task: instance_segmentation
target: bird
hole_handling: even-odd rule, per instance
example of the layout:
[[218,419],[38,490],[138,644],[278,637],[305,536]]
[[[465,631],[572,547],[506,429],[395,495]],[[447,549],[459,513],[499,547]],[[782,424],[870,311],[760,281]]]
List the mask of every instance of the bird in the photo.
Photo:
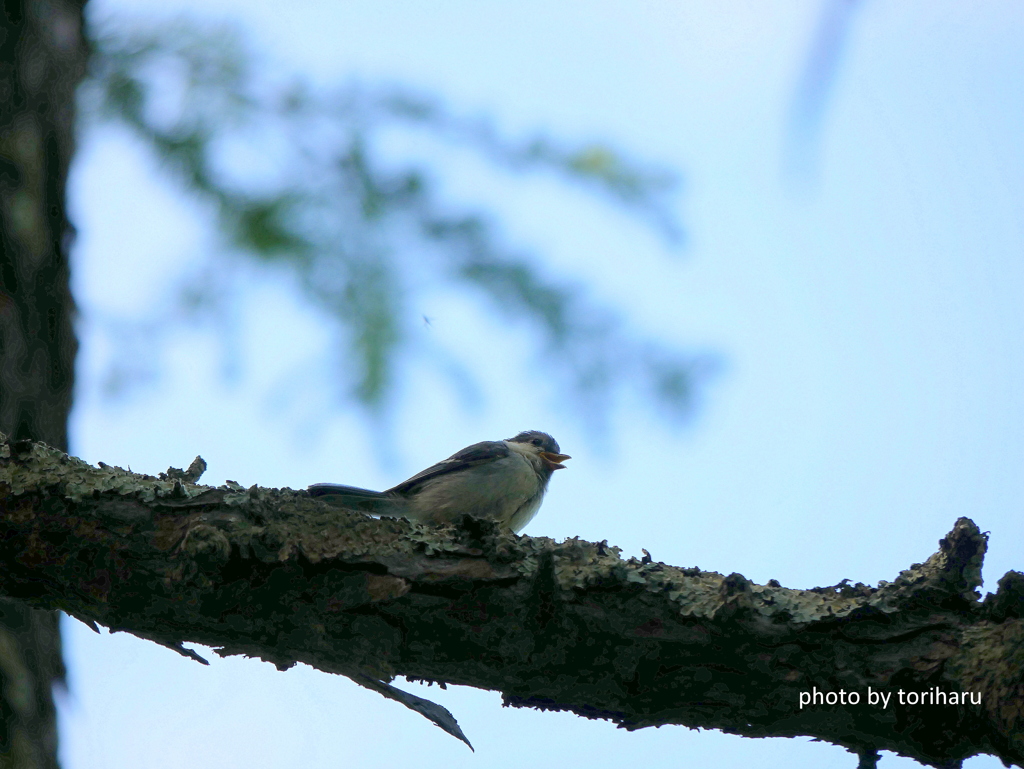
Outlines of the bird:
[[572,457],[561,453],[557,441],[547,433],[530,429],[505,440],[480,442],[467,447],[383,492],[330,483],[319,483],[307,487],[308,494],[336,506],[382,516],[401,517],[415,521],[435,524],[456,522],[466,515],[492,520],[502,527],[518,533],[531,520],[540,508],[550,479],[555,470],[564,468],[563,462]]

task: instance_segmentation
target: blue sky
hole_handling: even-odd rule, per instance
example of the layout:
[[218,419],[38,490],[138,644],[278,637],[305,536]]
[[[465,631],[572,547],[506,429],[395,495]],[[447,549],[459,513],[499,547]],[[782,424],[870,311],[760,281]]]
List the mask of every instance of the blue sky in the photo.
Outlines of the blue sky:
[[[513,179],[454,156],[444,191],[456,201],[489,205],[501,215],[508,241],[534,253],[548,275],[584,281],[594,298],[619,309],[636,330],[668,343],[717,350],[725,361],[695,420],[684,429],[664,424],[646,405],[627,400],[615,407],[609,441],[598,443],[542,381],[526,335],[467,297],[439,290],[422,299],[431,338],[472,361],[485,398],[470,409],[440,376],[410,364],[394,414],[395,460],[383,465],[367,446],[366,422],[315,388],[324,373],[324,324],[273,277],[251,276],[236,314],[241,344],[237,377],[224,379],[218,341],[199,330],[176,332],[169,340],[162,379],[112,404],[100,394],[113,343],[90,317],[138,312],[165,299],[168,286],[197,255],[217,246],[207,215],[163,178],[156,162],[118,130],[84,133],[70,187],[78,236],[74,282],[83,313],[80,382],[71,426],[74,453],[153,474],[202,454],[211,467],[204,481],[296,487],[327,480],[383,488],[469,443],[536,427],[552,432],[572,459],[526,534],[606,540],[634,556],[644,546],[659,560],[798,587],[886,579],[929,556],[960,514],[991,532],[985,588],[1021,562],[1024,448],[1024,228],[1022,12],[1016,3],[864,2],[854,16],[823,118],[809,178],[787,175],[785,150],[797,85],[822,8],[820,2],[445,2],[278,3],[93,0],[92,18],[164,18],[176,13],[238,23],[276,67],[328,85],[352,77],[406,83],[440,95],[458,112],[491,115],[513,137],[542,129],[565,139],[605,141],[679,169],[686,181],[677,207],[689,241],[675,252],[629,215],[541,176]],[[674,727],[632,733],[565,715],[501,709],[498,694],[459,689],[424,692],[451,708],[478,749],[476,755],[415,715],[342,679],[302,668],[283,673],[255,660],[227,660],[206,668],[127,635],[99,636],[69,621],[66,649],[72,690],[61,712],[64,766],[390,766],[414,760],[424,766],[684,762],[713,766],[851,766],[854,759],[838,748],[802,740],[755,741]],[[912,763],[886,754],[886,769]],[[968,767],[996,766],[982,757]]]

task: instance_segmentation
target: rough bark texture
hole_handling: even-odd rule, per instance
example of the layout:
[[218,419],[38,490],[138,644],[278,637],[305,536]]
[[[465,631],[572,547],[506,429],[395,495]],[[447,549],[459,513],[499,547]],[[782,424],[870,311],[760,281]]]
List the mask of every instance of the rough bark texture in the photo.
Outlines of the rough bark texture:
[[[12,442],[0,446],[0,592],[177,648],[189,641],[218,647],[218,653],[255,655],[285,668],[299,660],[326,671],[385,680],[397,674],[502,691],[507,704],[569,711],[632,728],[671,723],[719,729],[751,737],[809,735],[852,749],[868,767],[882,748],[937,766],[956,766],[962,758],[986,752],[1020,765],[1024,756],[1024,575],[1011,571],[1001,580],[999,593],[980,602],[977,592],[987,537],[962,517],[932,557],[873,589],[857,583],[805,591],[753,584],[737,573],[728,576],[619,557],[617,549],[603,544],[512,536],[470,518],[459,527],[436,528],[333,509],[295,490],[196,486],[179,470],[155,479],[104,465],[98,469],[39,444]],[[956,693],[956,704],[909,704],[909,693],[934,692]],[[859,704],[800,703],[816,690],[832,697],[859,694]],[[867,703],[869,689],[891,697],[887,706]]]
[[65,186],[73,145],[74,91],[83,74],[86,50],[81,31],[82,19],[81,2],[4,2],[0,46],[0,424],[12,437],[43,440],[52,445],[65,446],[67,414],[70,408],[76,343],[72,322],[74,307],[70,293],[67,248],[72,232],[66,215]]
[[[87,52],[82,33],[82,3],[71,0],[5,0],[0,13],[0,431],[66,448],[66,425],[71,402],[76,344],[72,323],[74,309],[70,294],[67,249],[72,232],[65,209],[65,185],[73,147],[74,92],[84,73]],[[36,611],[14,601],[0,602],[0,767],[57,767],[56,714],[51,686],[64,678],[57,613]]]

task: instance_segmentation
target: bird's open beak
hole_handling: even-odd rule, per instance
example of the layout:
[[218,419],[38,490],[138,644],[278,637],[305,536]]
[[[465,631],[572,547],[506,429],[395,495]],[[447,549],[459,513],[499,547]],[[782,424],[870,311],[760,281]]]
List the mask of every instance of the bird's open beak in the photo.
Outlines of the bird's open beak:
[[551,470],[564,469],[566,466],[560,463],[571,458],[572,456],[542,451],[538,454]]

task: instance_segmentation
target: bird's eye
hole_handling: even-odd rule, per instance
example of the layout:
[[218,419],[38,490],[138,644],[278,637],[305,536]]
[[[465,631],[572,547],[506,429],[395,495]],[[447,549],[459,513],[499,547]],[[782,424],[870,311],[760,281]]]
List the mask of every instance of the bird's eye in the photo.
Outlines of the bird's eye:
[[531,441],[532,444],[536,446],[540,446],[542,442],[540,439],[536,438]]

